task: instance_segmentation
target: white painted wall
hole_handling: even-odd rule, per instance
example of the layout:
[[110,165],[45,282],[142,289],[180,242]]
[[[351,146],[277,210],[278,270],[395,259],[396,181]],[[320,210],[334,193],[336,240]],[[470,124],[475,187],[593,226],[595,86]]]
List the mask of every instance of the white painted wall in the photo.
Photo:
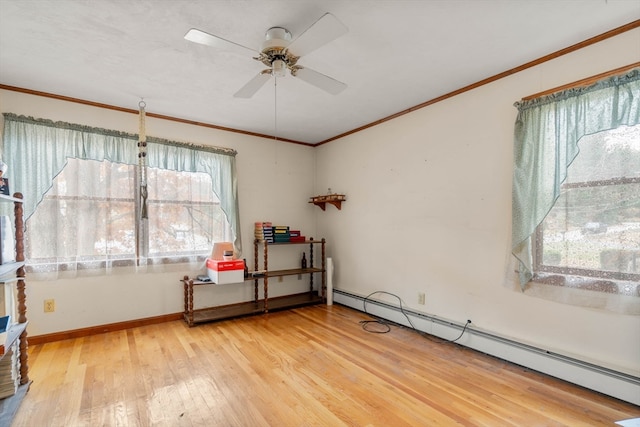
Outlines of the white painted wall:
[[[237,166],[243,249],[250,268],[253,269],[253,247],[254,221],[267,221],[299,228],[308,236],[315,236],[314,207],[306,202],[313,191],[315,160],[314,148],[151,118],[147,118],[147,134],[172,140],[227,147],[237,150]],[[119,274],[110,276],[37,282],[27,277],[27,306],[29,323],[29,334],[33,336],[161,315],[181,312],[183,308],[183,290],[180,278],[205,272],[204,267],[199,265],[174,267],[174,272],[162,274]],[[0,111],[134,133],[138,132],[138,119],[135,115],[4,90],[0,90]],[[195,307],[227,304],[253,299],[253,287],[251,281],[244,284],[198,287],[195,291]],[[288,276],[281,284],[271,280],[269,288],[270,297],[292,292],[301,292],[308,289],[308,282]],[[299,261],[298,250],[284,247],[280,254],[270,253],[270,259],[277,268],[294,267]],[[44,313],[43,300],[54,298],[57,310],[53,313]],[[153,100],[147,100],[147,111],[153,112]],[[137,104],[128,108],[137,109]]]
[[[323,193],[328,188],[348,195],[341,211],[328,207],[326,212],[317,211],[318,230],[328,241],[327,251],[335,263],[334,288],[365,296],[374,291],[387,291],[398,295],[413,309],[461,323],[471,318],[475,327],[522,342],[640,376],[640,317],[563,304],[523,294],[516,284],[510,249],[513,126],[517,112],[512,103],[526,96],[639,61],[640,57],[640,29],[619,36],[535,67],[317,148],[316,190]],[[426,293],[426,305],[418,305],[419,292]],[[398,303],[391,297],[375,296],[384,301]]]

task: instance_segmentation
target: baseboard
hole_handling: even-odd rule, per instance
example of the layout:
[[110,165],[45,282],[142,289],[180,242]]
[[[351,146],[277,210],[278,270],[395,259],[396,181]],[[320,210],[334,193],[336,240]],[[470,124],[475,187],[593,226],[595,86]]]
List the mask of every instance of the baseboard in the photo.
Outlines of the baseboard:
[[[467,328],[461,339],[455,342],[461,345],[572,383],[619,399],[640,406],[640,377],[621,372],[522,343],[486,331],[478,330],[472,326]],[[414,327],[423,332],[445,339],[454,339],[458,337],[465,325],[409,309],[403,308],[404,312],[410,317]],[[405,316],[398,306],[376,300],[366,299],[366,313],[406,326],[410,326]],[[360,295],[333,289],[333,301],[360,311],[365,311],[364,307],[365,297]]]
[[68,339],[85,337],[104,333],[118,331],[143,326],[161,323],[183,319],[183,313],[174,313],[165,315],[127,321],[103,325],[72,330],[47,334],[32,336],[27,337],[29,345],[36,345]]

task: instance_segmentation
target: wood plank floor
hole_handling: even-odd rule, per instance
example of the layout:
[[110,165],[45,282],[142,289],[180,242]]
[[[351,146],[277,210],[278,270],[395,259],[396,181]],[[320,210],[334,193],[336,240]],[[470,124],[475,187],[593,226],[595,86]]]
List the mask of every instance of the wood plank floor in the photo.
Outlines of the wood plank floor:
[[30,350],[30,377],[33,383],[15,418],[13,426],[317,426],[612,426],[614,421],[640,417],[640,408],[453,344],[436,342],[407,329],[394,326],[389,334],[374,334],[363,331],[358,321],[370,318],[366,314],[341,306],[308,307],[294,310],[201,325],[191,328],[179,321],[33,346]]

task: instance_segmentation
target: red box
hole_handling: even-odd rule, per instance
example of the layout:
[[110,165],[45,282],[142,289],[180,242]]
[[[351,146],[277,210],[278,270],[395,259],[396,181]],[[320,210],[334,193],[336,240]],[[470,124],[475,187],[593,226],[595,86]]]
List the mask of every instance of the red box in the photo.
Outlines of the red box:
[[215,260],[208,257],[206,265],[208,269],[220,271],[237,270],[244,270],[244,260]]
[[216,260],[208,258],[206,263],[208,276],[215,284],[239,283],[244,281],[244,260],[232,260],[228,261],[224,260]]

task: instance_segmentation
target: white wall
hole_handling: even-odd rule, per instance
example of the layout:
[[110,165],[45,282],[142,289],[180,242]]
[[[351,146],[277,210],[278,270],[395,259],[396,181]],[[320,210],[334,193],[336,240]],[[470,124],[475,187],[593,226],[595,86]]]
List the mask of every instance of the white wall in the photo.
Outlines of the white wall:
[[[517,112],[512,103],[529,95],[636,62],[640,59],[640,29],[632,31],[392,120],[318,147],[316,190],[323,193],[328,188],[348,195],[341,211],[328,207],[326,212],[317,211],[318,230],[328,241],[327,256],[332,256],[335,264],[334,288],[361,295],[380,290],[398,294],[412,309],[462,323],[471,318],[473,327],[617,370],[640,375],[640,317],[557,303],[522,293],[516,284],[510,249],[512,161],[513,127]],[[418,305],[419,292],[426,293],[426,305]],[[397,303],[392,297],[375,296],[382,300]]]
[[[241,217],[243,250],[250,268],[253,269],[253,229],[255,221],[268,221],[301,229],[308,236],[315,236],[314,207],[306,202],[313,192],[315,157],[314,148],[152,118],[147,118],[147,135],[173,140],[226,147],[237,149],[238,192]],[[170,273],[134,275],[120,274],[110,276],[38,282],[27,277],[27,316],[29,320],[29,335],[33,336],[161,315],[181,312],[183,308],[183,289],[180,280],[185,274],[194,275],[206,271],[200,266],[183,266]],[[137,115],[109,110],[4,90],[0,90],[0,111],[123,131],[137,134],[138,119]],[[253,299],[253,283],[199,287],[195,291],[195,307],[222,305]],[[294,277],[286,277],[283,283],[270,283],[269,292],[273,297],[288,292],[300,292],[308,289],[308,284]],[[299,262],[299,252],[282,250],[282,254],[271,254],[270,259],[278,268],[293,267]],[[57,310],[53,313],[44,313],[43,301],[51,298],[55,299]],[[147,100],[147,111],[153,112],[153,104]],[[137,104],[129,107],[137,110]]]

